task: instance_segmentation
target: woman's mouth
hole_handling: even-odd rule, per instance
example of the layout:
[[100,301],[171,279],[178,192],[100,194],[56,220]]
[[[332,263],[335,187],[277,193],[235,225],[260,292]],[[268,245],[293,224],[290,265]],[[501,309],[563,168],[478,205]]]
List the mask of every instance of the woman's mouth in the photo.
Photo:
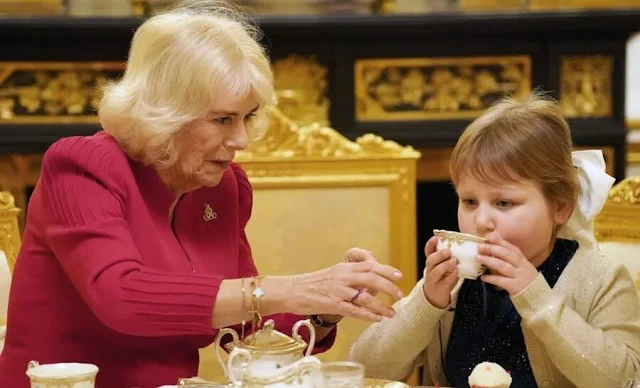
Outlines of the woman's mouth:
[[227,169],[225,168],[229,167],[230,161],[218,160],[214,160],[209,162],[217,166],[222,169]]

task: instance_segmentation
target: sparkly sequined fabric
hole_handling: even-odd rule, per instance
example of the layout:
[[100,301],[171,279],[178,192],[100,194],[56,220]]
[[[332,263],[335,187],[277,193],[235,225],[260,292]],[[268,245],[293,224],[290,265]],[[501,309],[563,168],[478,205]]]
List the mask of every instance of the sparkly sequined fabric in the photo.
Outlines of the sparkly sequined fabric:
[[[537,385],[544,388],[567,388],[578,387],[601,388],[618,388],[629,378],[637,377],[640,372],[640,302],[629,271],[622,265],[609,260],[597,251],[580,247],[552,288],[541,273],[524,291],[510,298],[522,320],[522,330],[531,366]],[[442,355],[446,353],[455,313],[449,309],[439,309],[429,304],[423,292],[423,280],[420,280],[410,294],[395,304],[396,316],[369,326],[353,345],[349,358],[365,365],[367,376],[402,381],[413,372],[416,366],[424,365],[423,385],[451,386],[444,373]],[[452,295],[456,301],[459,286]]]
[[[521,327],[521,318],[511,300],[507,291],[498,289],[477,279],[463,283],[460,291],[447,352],[445,358],[446,374],[453,387],[469,388],[467,377],[476,365],[485,361],[495,362],[509,371],[513,380],[512,385],[519,388],[536,388],[536,384],[529,360]],[[538,269],[552,288],[578,248],[577,241],[558,239],[551,254]]]

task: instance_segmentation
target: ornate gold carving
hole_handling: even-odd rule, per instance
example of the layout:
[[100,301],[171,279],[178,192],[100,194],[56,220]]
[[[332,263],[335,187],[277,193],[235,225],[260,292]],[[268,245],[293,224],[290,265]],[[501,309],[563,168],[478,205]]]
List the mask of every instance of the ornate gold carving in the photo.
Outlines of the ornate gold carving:
[[501,56],[497,57],[436,58],[365,59],[357,61],[355,65],[355,83],[356,119],[360,121],[388,121],[472,118],[478,116],[494,102],[506,94],[521,96],[531,90],[531,60],[529,56]]
[[580,56],[565,56],[561,58],[560,103],[566,116],[571,117],[608,117],[612,115],[612,96],[613,56],[607,55],[582,55]]
[[638,6],[637,0],[530,0],[528,7],[529,9],[537,11],[544,10],[581,9],[579,8],[595,9],[599,8],[604,9],[629,8]]
[[631,241],[635,242],[640,241],[640,177],[629,177],[616,185],[610,190],[607,202],[602,211],[595,219],[595,232],[596,238],[600,241]]
[[397,8],[397,0],[374,0],[372,4],[372,11],[376,13],[383,14],[392,14],[396,12]]
[[0,0],[0,14],[7,15],[19,15],[23,16],[46,15],[53,15],[62,13],[64,8],[62,0]]
[[108,62],[64,63],[32,62],[0,62],[0,122],[4,121],[20,123],[90,123],[99,122],[95,113],[101,96],[100,87],[105,83],[106,79],[115,77],[120,74],[124,67],[122,63]]
[[[42,155],[40,154],[33,154],[29,155],[6,155],[0,156],[0,190],[5,190],[11,192],[14,198],[17,207],[23,209],[27,209],[27,191],[29,187],[34,187],[39,177]],[[20,229],[23,230],[25,223],[25,213],[24,211],[19,214],[19,221]]]
[[4,252],[8,262],[10,270],[12,271],[20,248],[21,236],[18,224],[18,214],[20,213],[20,209],[16,208],[13,196],[10,192],[2,191],[0,194],[0,247]]
[[289,119],[278,109],[274,109],[269,127],[263,138],[251,143],[247,150],[237,154],[237,161],[246,161],[258,158],[321,158],[356,159],[360,158],[371,159],[386,158],[390,156],[397,157],[418,158],[420,154],[409,146],[404,147],[396,143],[371,134],[367,134],[359,138],[354,142],[348,139],[333,129],[317,123],[301,127]]
[[327,80],[327,69],[323,66],[313,57],[303,57],[291,55],[285,58],[276,60],[273,65],[276,94],[278,98],[278,108],[288,117],[299,125],[308,125],[314,123],[319,123],[323,125],[329,125],[328,115],[330,102],[326,96]]
[[615,203],[640,204],[640,177],[629,177],[624,180],[612,188],[608,196],[609,200]]
[[148,0],[130,0],[132,14],[136,16],[145,16],[149,14],[150,12],[150,8],[151,8]]

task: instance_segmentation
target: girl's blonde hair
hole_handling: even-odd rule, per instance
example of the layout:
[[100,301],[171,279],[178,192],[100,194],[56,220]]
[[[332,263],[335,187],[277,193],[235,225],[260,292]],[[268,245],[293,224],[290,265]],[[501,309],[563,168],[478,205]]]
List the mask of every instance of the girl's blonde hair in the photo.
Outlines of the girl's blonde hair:
[[487,183],[495,183],[500,180],[531,180],[539,184],[546,198],[554,203],[565,203],[574,208],[580,193],[580,185],[577,173],[572,162],[572,143],[570,129],[558,103],[540,93],[532,93],[523,99],[505,98],[494,105],[467,127],[459,139],[453,151],[449,166],[450,174],[455,185],[462,174],[467,174]]
[[267,55],[259,43],[260,33],[245,14],[223,1],[211,0],[190,0],[184,1],[149,19],[140,26],[133,37],[126,70],[121,80],[107,85],[98,112],[102,128],[114,137],[131,157],[158,168],[172,167],[178,157],[175,141],[177,132],[187,124],[206,115],[217,99],[228,95],[243,97],[253,93],[260,103],[260,108],[250,125],[250,137],[260,137],[266,129],[269,111],[275,103],[272,69]]

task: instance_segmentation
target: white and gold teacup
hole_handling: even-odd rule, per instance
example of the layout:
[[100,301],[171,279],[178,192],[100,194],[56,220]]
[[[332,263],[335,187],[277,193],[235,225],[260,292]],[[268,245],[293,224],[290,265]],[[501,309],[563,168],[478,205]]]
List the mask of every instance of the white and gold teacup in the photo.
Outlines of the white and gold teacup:
[[96,365],[83,363],[65,363],[45,364],[41,365],[36,361],[30,361],[26,373],[31,382],[31,388],[95,388],[95,381],[99,369]]
[[468,279],[476,279],[486,271],[486,267],[477,261],[478,249],[479,244],[486,242],[487,240],[481,237],[458,232],[437,229],[433,231],[438,240],[437,249],[439,251],[446,248],[450,249],[452,257],[457,258],[458,277]]

